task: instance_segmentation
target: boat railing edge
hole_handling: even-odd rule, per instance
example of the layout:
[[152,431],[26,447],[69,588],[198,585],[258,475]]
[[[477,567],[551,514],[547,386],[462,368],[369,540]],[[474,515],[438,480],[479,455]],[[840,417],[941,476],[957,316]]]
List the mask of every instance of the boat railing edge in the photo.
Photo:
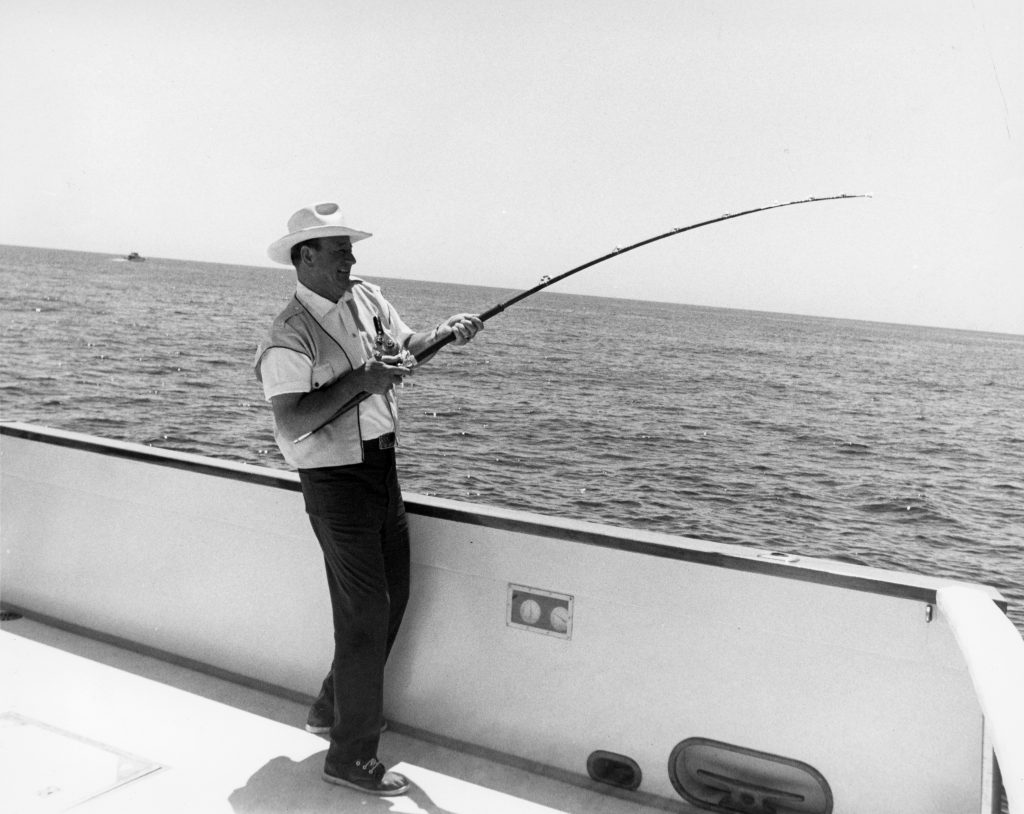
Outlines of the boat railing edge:
[[[937,587],[957,581],[883,569],[834,559],[790,554],[744,545],[713,542],[679,534],[628,528],[574,518],[556,517],[525,511],[416,494],[407,492],[404,497],[409,514],[507,531],[566,540],[638,554],[811,582],[935,604]],[[147,463],[294,491],[301,490],[297,473],[289,471],[123,441],[20,422],[0,421],[0,436],[8,436]],[[995,588],[977,585],[1000,608],[1006,610],[1006,600]]]
[[970,586],[952,585],[940,588],[937,593],[938,612],[945,616],[963,656],[982,711],[1001,773],[1009,810],[1014,813],[1024,810],[1024,641],[1010,620],[992,601],[988,595]]

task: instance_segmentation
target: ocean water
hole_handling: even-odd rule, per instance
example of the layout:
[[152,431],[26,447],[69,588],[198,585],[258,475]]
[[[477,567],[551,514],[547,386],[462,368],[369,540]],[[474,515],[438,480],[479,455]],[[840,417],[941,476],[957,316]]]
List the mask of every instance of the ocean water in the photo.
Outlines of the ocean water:
[[[400,469],[406,493],[417,493],[983,583],[997,587],[1011,602],[1011,618],[1024,633],[1024,337],[570,295],[545,291],[493,318],[475,342],[465,348],[446,348],[402,387]],[[295,287],[292,271],[153,259],[131,264],[105,255],[0,246],[0,418],[285,469],[272,438],[271,413],[251,370],[256,343]],[[454,312],[484,310],[516,292],[498,289],[378,278],[358,268],[383,288],[411,326],[428,327]]]

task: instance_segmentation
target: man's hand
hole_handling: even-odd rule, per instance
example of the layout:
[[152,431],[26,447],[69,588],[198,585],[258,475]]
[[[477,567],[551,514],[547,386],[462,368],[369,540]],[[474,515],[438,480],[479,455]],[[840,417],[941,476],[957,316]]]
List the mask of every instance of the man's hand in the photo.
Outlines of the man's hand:
[[372,358],[366,361],[360,371],[360,386],[363,391],[372,394],[383,395],[395,384],[401,382],[404,376],[412,373],[412,368],[405,364],[403,356],[384,356],[379,360]]
[[[439,326],[438,338],[443,338],[450,333],[454,336],[453,343],[457,346],[465,345],[484,327],[483,323],[477,315],[467,314],[459,314],[448,318]],[[445,332],[444,328],[451,329]]]

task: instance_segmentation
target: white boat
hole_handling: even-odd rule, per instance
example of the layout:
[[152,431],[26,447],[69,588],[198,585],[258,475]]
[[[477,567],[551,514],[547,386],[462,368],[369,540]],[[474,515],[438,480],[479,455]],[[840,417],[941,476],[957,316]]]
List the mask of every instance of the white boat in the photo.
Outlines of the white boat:
[[[4,684],[0,731],[18,770],[0,794],[84,799],[81,811],[233,811],[574,812],[707,811],[936,814],[997,811],[1001,779],[1012,812],[1024,812],[1024,642],[1005,616],[1005,599],[994,589],[942,579],[406,494],[413,542],[413,592],[405,623],[387,672],[385,753],[393,751],[416,786],[410,796],[387,802],[332,788],[317,779],[326,743],[299,728],[332,653],[331,617],[320,559],[292,473],[10,422],[0,426],[2,473],[2,599],[5,611],[23,616],[1,632]],[[56,745],[116,764],[102,780],[76,785],[52,751]],[[201,698],[207,680],[263,699],[248,705]],[[137,676],[142,658],[175,674],[179,687]],[[275,704],[287,706],[295,720],[274,720]]]

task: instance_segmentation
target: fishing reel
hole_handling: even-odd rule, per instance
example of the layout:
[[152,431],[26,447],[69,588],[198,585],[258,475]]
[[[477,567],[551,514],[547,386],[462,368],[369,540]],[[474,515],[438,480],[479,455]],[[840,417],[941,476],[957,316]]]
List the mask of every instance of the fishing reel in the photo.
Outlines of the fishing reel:
[[400,347],[396,341],[385,330],[379,317],[375,315],[373,319],[375,331],[373,357],[378,361],[383,361],[385,357],[398,357],[398,361],[391,364],[412,366],[416,360],[407,349]]
[[384,329],[381,321],[378,316],[374,316],[373,321],[376,334],[375,337],[373,355],[376,360],[380,361],[385,356],[394,356],[398,354],[399,346],[395,341]]

